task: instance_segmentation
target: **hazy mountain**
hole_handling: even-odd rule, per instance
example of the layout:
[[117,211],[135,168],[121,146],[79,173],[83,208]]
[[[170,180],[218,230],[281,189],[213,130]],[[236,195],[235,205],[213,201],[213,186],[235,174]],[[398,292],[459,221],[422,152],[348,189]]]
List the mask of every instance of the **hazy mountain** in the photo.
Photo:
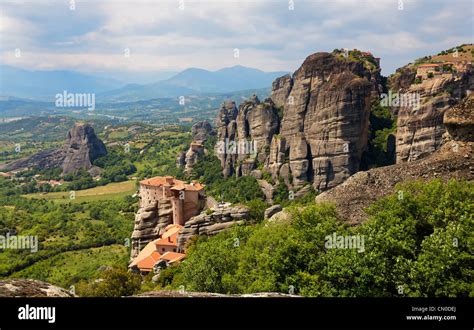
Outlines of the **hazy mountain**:
[[41,100],[54,101],[56,93],[61,93],[65,90],[72,93],[99,93],[110,90],[119,88],[125,84],[118,80],[93,76],[71,71],[29,71],[9,66],[3,65],[0,68],[0,96],[10,96],[22,98]]
[[265,72],[256,69],[239,66],[236,66],[215,71],[211,71],[195,68],[190,68],[183,71],[166,80],[144,85],[128,85],[116,90],[105,92],[99,95],[98,99],[105,101],[128,101],[166,97],[172,97],[203,94],[210,93],[225,93],[242,90],[265,88],[271,87],[273,80],[287,73],[288,72]]
[[[215,71],[194,68],[190,68],[176,74],[169,72],[161,74],[157,73],[155,82],[148,84],[127,84],[119,80],[105,77],[119,77],[128,78],[132,76],[118,73],[104,73],[85,74],[72,71],[30,71],[3,65],[0,69],[0,98],[11,97],[54,102],[56,93],[61,93],[65,90],[71,93],[96,93],[96,102],[122,102],[205,94],[216,94],[270,87],[274,79],[287,73],[285,72],[265,72],[256,69],[240,66],[236,66]],[[151,75],[137,77],[143,78],[150,82]],[[128,82],[137,80],[131,78]]]

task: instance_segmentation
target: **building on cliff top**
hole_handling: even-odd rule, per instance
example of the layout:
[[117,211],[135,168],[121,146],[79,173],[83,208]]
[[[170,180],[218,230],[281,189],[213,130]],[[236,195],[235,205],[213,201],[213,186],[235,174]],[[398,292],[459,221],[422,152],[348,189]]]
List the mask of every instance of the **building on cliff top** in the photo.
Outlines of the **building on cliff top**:
[[142,273],[148,273],[152,271],[156,271],[155,267],[166,267],[182,260],[185,256],[185,254],[177,252],[177,240],[179,232],[183,227],[176,224],[171,224],[166,227],[164,232],[160,238],[150,242],[143,248],[135,259],[130,263],[129,268]]
[[140,207],[145,207],[159,203],[164,200],[171,200],[173,215],[173,224],[184,226],[185,222],[193,216],[197,215],[202,209],[205,203],[204,186],[196,181],[189,183],[176,179],[170,175],[163,177],[156,177],[140,181],[140,188],[139,192],[140,202]]

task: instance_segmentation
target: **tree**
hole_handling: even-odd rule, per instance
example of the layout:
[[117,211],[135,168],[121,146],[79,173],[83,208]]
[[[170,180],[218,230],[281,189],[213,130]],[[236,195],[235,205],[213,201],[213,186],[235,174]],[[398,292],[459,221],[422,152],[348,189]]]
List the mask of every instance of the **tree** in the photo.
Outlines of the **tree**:
[[139,274],[132,273],[122,268],[112,268],[104,271],[101,278],[93,280],[87,287],[82,289],[85,296],[108,297],[114,297],[129,296],[139,291],[142,280]]

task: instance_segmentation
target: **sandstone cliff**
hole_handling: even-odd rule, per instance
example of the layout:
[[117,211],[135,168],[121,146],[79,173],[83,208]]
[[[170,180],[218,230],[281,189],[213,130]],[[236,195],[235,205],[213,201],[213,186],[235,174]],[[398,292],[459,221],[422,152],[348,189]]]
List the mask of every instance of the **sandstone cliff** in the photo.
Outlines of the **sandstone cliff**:
[[462,56],[449,50],[436,55],[428,56],[416,60],[414,64],[409,64],[397,70],[397,72],[389,78],[389,84],[392,91],[408,97],[416,96],[420,101],[413,104],[405,103],[392,107],[397,114],[396,153],[397,163],[416,160],[428,156],[443,145],[443,135],[446,133],[445,112],[460,102],[474,90],[474,70],[472,66],[473,56],[471,51],[473,45],[462,45],[455,48],[466,54]]
[[446,128],[448,134],[447,139],[454,140],[466,142],[474,142],[474,94],[467,97],[459,104],[447,110],[444,114],[443,122]]
[[131,245],[131,259],[135,258],[143,247],[150,242],[160,237],[164,232],[166,226],[173,223],[173,214],[171,202],[170,200],[165,199],[154,204],[143,207],[139,209],[135,216],[135,220],[133,232],[131,238],[132,238]]
[[443,121],[443,116],[446,111],[461,100],[465,95],[471,84],[469,74],[458,76],[448,74],[438,76],[424,80],[420,83],[411,85],[404,93],[409,93],[420,96],[420,106],[405,105],[400,107],[398,112],[396,144],[397,163],[405,161],[412,161],[426,156],[440,148],[443,141],[442,137],[446,130]]
[[[364,56],[359,52],[350,53],[350,57],[346,58],[339,52],[317,53],[308,57],[297,71],[291,76],[287,75],[274,80],[271,98],[262,102],[255,96],[240,105],[238,110],[234,102],[227,102],[222,105],[216,120],[217,135],[218,141],[228,143],[234,141],[238,146],[247,145],[246,153],[240,148],[222,151],[216,150],[216,154],[220,160],[224,176],[252,175],[260,179],[262,172],[269,172],[275,184],[281,179],[292,189],[297,190],[309,183],[317,190],[322,191],[338,185],[358,170],[362,153],[366,147],[371,98],[377,96],[381,89],[380,70],[376,61],[371,55]],[[248,148],[249,144],[255,144],[255,148]]]

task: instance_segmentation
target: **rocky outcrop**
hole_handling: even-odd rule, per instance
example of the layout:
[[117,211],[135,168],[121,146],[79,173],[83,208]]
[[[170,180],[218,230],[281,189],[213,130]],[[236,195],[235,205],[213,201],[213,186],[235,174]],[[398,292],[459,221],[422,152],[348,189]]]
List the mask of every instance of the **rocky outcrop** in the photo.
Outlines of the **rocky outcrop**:
[[407,95],[413,95],[419,98],[419,106],[415,104],[405,104],[399,107],[397,122],[396,147],[396,163],[416,160],[426,156],[439,149],[443,142],[443,134],[447,131],[443,122],[444,113],[450,108],[461,100],[465,96],[470,84],[468,74],[459,76],[451,74],[441,74],[429,79],[424,79],[421,83],[413,84],[406,90],[401,92]]
[[65,157],[62,164],[63,174],[73,173],[80,169],[90,170],[93,167],[92,162],[96,159],[107,154],[106,148],[104,144],[96,135],[93,128],[89,125],[85,124],[77,124],[67,133],[67,140],[65,145],[63,148]]
[[218,207],[210,212],[207,210],[198,215],[193,217],[187,221],[184,227],[178,236],[178,250],[185,251],[186,245],[190,238],[196,235],[202,235],[211,236],[216,234],[237,224],[242,224],[250,217],[249,209],[243,206],[226,206],[222,207]]
[[316,202],[325,202],[334,203],[340,216],[349,224],[356,225],[368,218],[365,209],[377,200],[389,194],[394,193],[394,188],[397,183],[415,180],[429,181],[436,178],[445,181],[451,179],[462,180],[474,180],[474,164],[473,159],[474,143],[470,142],[452,141],[447,143],[428,157],[410,162],[404,162],[399,164],[377,168],[357,173],[342,184],[326,192],[322,193],[315,198]]
[[273,198],[274,188],[268,181],[259,179],[258,178],[257,182],[265,197],[266,202],[270,204],[273,202]]
[[74,297],[74,295],[68,291],[64,289],[42,281],[37,280],[25,279],[8,279],[4,280],[0,280],[0,297]]
[[284,108],[288,101],[288,98],[293,87],[293,80],[290,74],[283,76],[276,79],[275,80],[272,85],[272,95],[271,97],[276,106],[280,108]]
[[173,213],[171,201],[164,198],[163,200],[152,205],[146,206],[139,209],[135,216],[134,230],[132,234],[131,251],[131,259],[135,258],[143,247],[150,242],[160,237],[164,232],[166,226],[173,223]]
[[255,96],[241,104],[238,111],[234,103],[228,102],[222,105],[216,120],[218,141],[250,141],[256,144],[256,155],[251,156],[240,152],[219,154],[224,176],[257,174],[256,169],[270,173],[275,183],[281,178],[290,189],[297,190],[310,182],[316,190],[322,191],[337,185],[359,170],[360,158],[366,146],[371,97],[380,93],[380,69],[373,57],[368,58],[371,62],[348,59],[339,53],[317,53],[308,57],[297,71],[291,76],[287,75],[274,80],[271,98],[261,102]]
[[214,135],[215,133],[212,127],[209,122],[205,120],[205,121],[198,122],[193,125],[191,129],[192,137],[193,141],[200,141],[201,143],[206,141],[207,140],[209,136]]
[[474,142],[474,94],[467,97],[459,104],[449,109],[444,113],[444,117],[443,122],[447,130],[448,135],[450,140],[454,140],[466,142]]
[[185,154],[184,161],[184,167],[185,173],[189,174],[191,173],[194,166],[198,161],[202,155],[203,156],[206,152],[206,151],[203,145],[199,142],[192,142],[189,149],[188,150]]
[[186,152],[182,151],[183,152],[179,152],[176,158],[176,166],[179,167],[184,167],[186,164],[185,160],[186,158]]
[[270,98],[261,103],[257,96],[253,95],[250,99],[242,103],[237,110],[234,102],[227,102],[222,105],[216,120],[217,134],[218,142],[216,145],[215,153],[221,162],[224,177],[228,177],[232,175],[240,176],[245,175],[251,175],[253,171],[257,169],[258,164],[265,162],[267,158],[269,149],[269,145],[274,134],[279,131],[279,119],[276,107]]
[[279,204],[275,205],[274,205],[266,209],[264,213],[264,219],[268,219],[270,218],[277,213],[281,211],[282,211],[282,209],[281,205],[277,205]]
[[5,165],[2,167],[7,170],[16,170],[28,168],[38,168],[42,169],[57,168],[62,168],[62,175],[72,173],[82,169],[95,173],[97,173],[99,169],[91,164],[96,159],[107,154],[106,148],[104,144],[96,135],[93,128],[88,124],[77,124],[69,130],[66,141],[62,148],[38,153]]
[[413,65],[408,65],[401,68],[397,69],[395,73],[388,78],[388,83],[390,90],[397,92],[401,90],[407,90],[411,86],[415,79],[416,75],[416,69]]
[[215,132],[212,127],[208,121],[203,121],[194,124],[191,129],[192,137],[192,141],[189,148],[186,152],[181,152],[177,155],[176,162],[177,167],[184,167],[185,173],[190,174],[192,171],[193,167],[203,155],[207,154],[207,151],[203,145],[207,140],[210,136],[215,135]]

